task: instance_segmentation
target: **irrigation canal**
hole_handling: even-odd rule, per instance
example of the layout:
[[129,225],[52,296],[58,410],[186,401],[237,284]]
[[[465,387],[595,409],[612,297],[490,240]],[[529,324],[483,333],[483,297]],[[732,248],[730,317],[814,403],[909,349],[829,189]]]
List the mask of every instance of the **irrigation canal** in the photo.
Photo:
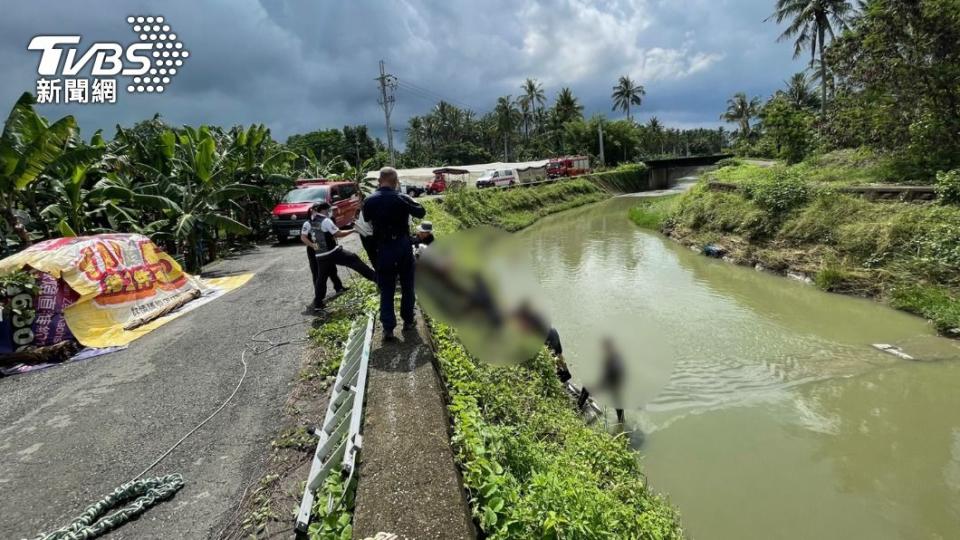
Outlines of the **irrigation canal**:
[[[960,343],[938,337],[925,321],[870,301],[820,292],[812,286],[704,257],[627,221],[626,212],[637,200],[625,197],[555,215],[512,237],[518,266],[533,269],[546,306],[563,340],[567,360],[579,381],[589,383],[599,377],[599,338],[613,335],[625,354],[629,369],[627,422],[633,444],[641,451],[652,487],[668,495],[680,510],[685,526],[695,538],[781,539],[836,538],[960,538]],[[872,343],[894,343],[921,361],[909,362],[871,348]]]

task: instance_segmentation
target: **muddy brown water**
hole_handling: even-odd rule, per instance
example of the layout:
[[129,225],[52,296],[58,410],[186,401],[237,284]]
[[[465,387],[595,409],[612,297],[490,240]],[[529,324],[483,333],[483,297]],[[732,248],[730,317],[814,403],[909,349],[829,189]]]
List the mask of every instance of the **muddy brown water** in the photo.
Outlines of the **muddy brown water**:
[[[566,358],[578,381],[589,383],[598,377],[599,338],[611,334],[623,350],[629,366],[628,423],[631,440],[643,457],[652,488],[667,495],[679,509],[689,534],[697,539],[960,538],[960,343],[937,336],[929,323],[868,300],[823,293],[808,285],[703,257],[655,233],[638,229],[625,216],[637,200],[620,198],[552,216],[513,236],[515,263],[532,270],[541,290],[539,303],[548,310],[563,339]],[[872,349],[871,343],[893,343],[923,361],[909,362]]]

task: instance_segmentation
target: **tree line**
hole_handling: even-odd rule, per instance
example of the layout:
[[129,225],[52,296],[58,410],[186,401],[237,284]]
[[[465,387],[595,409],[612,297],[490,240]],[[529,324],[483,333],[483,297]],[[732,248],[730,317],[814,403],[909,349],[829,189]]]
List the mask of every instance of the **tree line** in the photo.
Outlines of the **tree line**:
[[[107,141],[100,130],[84,141],[74,118],[70,115],[51,123],[35,111],[33,95],[25,92],[13,107],[0,138],[0,256],[44,238],[117,232],[145,234],[193,270],[247,236],[264,236],[269,230],[270,210],[298,177],[358,177],[357,169],[337,155],[322,163],[310,150],[299,153],[274,139],[264,125],[238,126],[228,129],[208,126],[175,128],[166,125],[158,115],[128,128],[117,126],[113,139]],[[369,140],[363,150],[370,155]],[[365,135],[365,128],[355,131]]]
[[799,161],[813,153],[842,148],[868,147],[889,158],[891,180],[929,182],[936,172],[960,167],[960,0],[864,0],[854,4],[846,0],[778,0],[770,20],[786,26],[779,40],[793,40],[795,58],[809,53],[809,69],[788,79],[783,87],[765,100],[739,93],[732,97],[722,118],[736,125],[735,144],[740,154]]
[[566,154],[583,154],[592,156],[595,164],[600,154],[600,129],[603,133],[604,156],[607,166],[662,156],[688,155],[718,153],[728,143],[728,132],[724,129],[687,129],[667,128],[654,116],[645,125],[634,122],[632,112],[641,106],[645,88],[627,76],[621,76],[614,87],[611,96],[613,110],[625,112],[626,119],[610,120],[599,114],[585,119],[581,103],[569,87],[559,88],[550,105],[543,85],[535,79],[529,78],[522,84],[516,97],[509,95],[498,97],[491,111],[481,115],[442,100],[426,114],[411,117],[406,128],[406,148],[401,157],[403,166],[422,166],[444,164],[479,163],[493,161],[525,161]]

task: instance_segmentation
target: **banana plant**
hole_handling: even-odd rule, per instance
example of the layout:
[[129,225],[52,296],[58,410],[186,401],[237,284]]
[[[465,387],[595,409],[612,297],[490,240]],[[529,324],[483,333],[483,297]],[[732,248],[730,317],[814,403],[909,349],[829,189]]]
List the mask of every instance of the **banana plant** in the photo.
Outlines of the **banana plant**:
[[0,213],[10,229],[19,239],[22,245],[31,245],[31,236],[14,211],[19,195],[34,183],[47,168],[63,155],[67,148],[68,143],[75,135],[77,128],[75,119],[71,116],[67,116],[50,125],[43,117],[37,114],[33,107],[35,101],[31,93],[24,93],[17,101],[6,121],[0,140]]
[[246,197],[256,197],[266,195],[261,187],[235,181],[230,175],[232,157],[227,149],[219,149],[213,133],[205,125],[197,129],[186,127],[183,133],[177,135],[173,178],[160,178],[158,184],[162,191],[162,195],[174,202],[172,235],[180,244],[183,250],[191,255],[187,260],[192,269],[199,267],[203,261],[201,243],[216,240],[212,237],[222,231],[226,234],[247,235],[252,229],[235,219],[244,210],[237,200]]

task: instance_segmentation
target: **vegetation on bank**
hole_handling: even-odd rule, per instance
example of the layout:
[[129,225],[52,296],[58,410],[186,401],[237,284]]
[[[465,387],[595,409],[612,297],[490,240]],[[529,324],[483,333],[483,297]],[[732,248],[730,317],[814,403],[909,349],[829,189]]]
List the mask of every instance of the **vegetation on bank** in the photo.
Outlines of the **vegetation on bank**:
[[668,503],[648,490],[637,455],[631,450],[625,437],[614,437],[583,422],[555,374],[554,361],[546,351],[522,366],[497,367],[474,360],[458,341],[451,328],[431,320],[438,361],[452,400],[448,407],[454,423],[453,445],[469,496],[475,520],[488,538],[621,538],[658,539],[683,537],[678,516]]
[[609,195],[587,179],[575,179],[548,184],[510,189],[460,190],[447,193],[444,198],[425,202],[428,212],[428,219],[432,220],[437,231],[454,231],[458,229],[487,225],[514,232],[530,225],[543,216],[604,199]]
[[[472,358],[457,339],[452,329],[433,319],[430,323],[440,372],[450,396],[448,408],[455,429],[452,440],[476,523],[488,538],[679,538],[683,535],[678,516],[668,503],[647,488],[638,455],[629,448],[627,440],[586,425],[575,409],[556,376],[552,359],[545,352],[522,366],[489,366]],[[441,236],[475,225],[508,225],[513,231],[551,213],[607,197],[592,181],[580,179],[517,190],[468,192],[469,202],[448,197],[442,205],[431,200],[428,216]],[[504,220],[503,212],[514,217]]]
[[647,166],[641,162],[636,164],[624,164],[611,171],[590,174],[585,177],[604,189],[609,192],[620,193],[631,193],[646,190],[650,188],[650,177]]
[[673,211],[679,200],[679,195],[669,195],[661,197],[653,197],[642,200],[638,206],[630,209],[628,214],[630,219],[637,225],[643,228],[655,230],[660,230]]
[[[836,191],[836,186],[869,179],[863,175],[883,170],[882,166],[865,165],[861,151],[819,157],[797,165],[762,168],[747,164],[721,168],[675,201],[639,206],[631,211],[631,218],[640,224],[657,225],[665,232],[686,244],[701,246],[713,242],[725,248],[731,260],[780,272],[793,271],[811,276],[819,287],[829,291],[874,297],[888,302],[893,306],[931,319],[942,333],[960,335],[960,210],[953,198],[960,174],[940,174],[940,200],[927,203],[871,201]],[[711,178],[740,186],[733,192],[709,190],[706,184]],[[830,168],[818,165],[829,162]]]
[[766,100],[740,93],[731,98],[722,118],[738,126],[735,148],[742,155],[777,158],[796,164],[813,155],[848,148],[868,147],[887,157],[885,179],[900,182],[927,183],[937,172],[960,167],[960,53],[960,0],[867,0],[859,2],[844,0],[777,0],[771,18],[785,26],[781,39],[795,43],[795,56],[811,53],[808,72],[796,74]]

